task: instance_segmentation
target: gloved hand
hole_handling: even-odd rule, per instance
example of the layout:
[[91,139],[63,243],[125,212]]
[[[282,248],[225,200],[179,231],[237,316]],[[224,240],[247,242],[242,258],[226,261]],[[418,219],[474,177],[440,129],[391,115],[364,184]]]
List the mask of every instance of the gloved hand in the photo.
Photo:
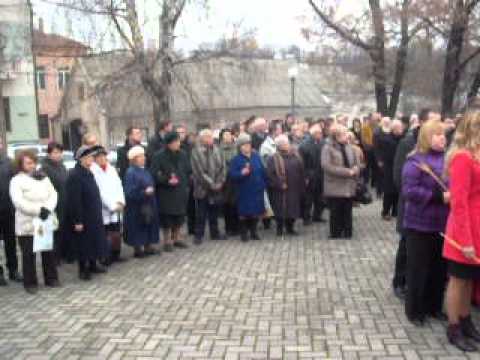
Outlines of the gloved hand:
[[48,218],[51,213],[50,210],[47,209],[43,207],[40,210],[40,214],[39,216],[42,221],[44,221]]

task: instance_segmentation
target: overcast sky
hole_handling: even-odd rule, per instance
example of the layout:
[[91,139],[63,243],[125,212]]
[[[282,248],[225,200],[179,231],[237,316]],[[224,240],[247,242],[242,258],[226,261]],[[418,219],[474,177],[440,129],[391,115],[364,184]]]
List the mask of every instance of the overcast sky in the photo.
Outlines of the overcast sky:
[[[177,30],[177,47],[189,51],[196,48],[200,43],[210,43],[214,42],[226,34],[233,34],[233,24],[241,23],[242,31],[256,29],[257,39],[261,46],[285,47],[294,44],[305,50],[312,49],[314,45],[307,42],[302,36],[300,30],[304,24],[311,22],[313,12],[307,0],[209,0],[209,6],[208,10],[189,5],[184,12]],[[41,0],[33,0],[35,16],[44,18],[46,31],[50,33],[51,29],[68,36],[68,27],[65,21],[64,10],[56,9]],[[156,37],[158,26],[156,17],[159,13],[158,0],[138,0],[139,4],[147,4],[140,7],[140,15],[147,17],[145,40]],[[71,14],[75,19],[72,26],[75,37],[80,38],[89,32],[92,24],[84,19],[80,14]],[[353,11],[358,5],[358,0],[342,0],[342,11]],[[106,42],[110,41],[111,36],[106,36]],[[94,21],[98,27],[100,21]]]

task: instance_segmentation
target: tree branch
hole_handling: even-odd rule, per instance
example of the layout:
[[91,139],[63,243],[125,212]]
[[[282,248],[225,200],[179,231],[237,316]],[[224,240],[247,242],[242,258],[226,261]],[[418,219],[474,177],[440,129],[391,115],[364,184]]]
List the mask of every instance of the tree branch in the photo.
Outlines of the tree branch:
[[315,12],[327,26],[334,30],[337,34],[345,40],[356,46],[361,48],[366,51],[371,50],[371,45],[364,41],[358,36],[353,36],[348,30],[336,23],[327,16],[316,4],[314,0],[309,0],[310,5],[311,5]]
[[464,69],[468,64],[478,56],[480,55],[480,47],[479,47],[471,54],[459,64],[458,68],[460,71]]

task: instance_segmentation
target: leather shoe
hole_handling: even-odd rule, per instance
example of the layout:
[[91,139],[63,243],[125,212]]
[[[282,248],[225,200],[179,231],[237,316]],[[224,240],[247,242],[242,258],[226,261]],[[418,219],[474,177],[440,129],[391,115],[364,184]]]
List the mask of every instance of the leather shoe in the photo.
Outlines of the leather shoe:
[[464,336],[475,341],[475,342],[480,343],[480,333],[476,328],[472,320],[471,316],[468,316],[468,317],[460,319],[460,327]]
[[0,287],[3,287],[8,285],[3,274],[4,273],[0,274]]
[[90,281],[92,279],[91,274],[89,271],[81,271],[79,274],[80,281],[81,280],[86,281]]
[[90,268],[90,272],[93,274],[103,274],[107,272],[106,268],[102,266],[96,265]]
[[45,286],[53,288],[57,288],[61,287],[61,285],[58,279],[50,281],[49,281],[45,283]]
[[393,291],[395,296],[399,299],[403,301],[405,300],[406,294],[406,289],[403,287],[394,287]]
[[181,241],[178,241],[174,243],[174,246],[180,249],[187,249],[188,247],[188,245]]
[[32,287],[25,287],[25,290],[28,294],[33,295],[37,294],[38,290],[38,287],[34,286]]
[[450,343],[451,344],[456,347],[460,350],[464,352],[473,352],[477,351],[477,347],[472,343],[469,340],[463,333],[459,324],[449,325],[447,329],[447,337]]
[[14,271],[16,272],[9,273],[9,278],[11,281],[18,282],[23,282],[23,278],[19,273],[18,271]]

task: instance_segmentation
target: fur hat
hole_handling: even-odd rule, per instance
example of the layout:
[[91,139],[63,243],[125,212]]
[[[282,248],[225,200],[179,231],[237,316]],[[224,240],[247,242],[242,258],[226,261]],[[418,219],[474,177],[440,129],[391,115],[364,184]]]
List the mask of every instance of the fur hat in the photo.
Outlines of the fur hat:
[[138,156],[144,155],[145,154],[145,150],[143,146],[138,145],[133,147],[128,151],[128,152],[127,156],[130,161],[134,159]]
[[238,147],[240,147],[246,144],[251,143],[251,137],[249,134],[245,133],[241,133],[238,137],[236,141],[237,148]]

